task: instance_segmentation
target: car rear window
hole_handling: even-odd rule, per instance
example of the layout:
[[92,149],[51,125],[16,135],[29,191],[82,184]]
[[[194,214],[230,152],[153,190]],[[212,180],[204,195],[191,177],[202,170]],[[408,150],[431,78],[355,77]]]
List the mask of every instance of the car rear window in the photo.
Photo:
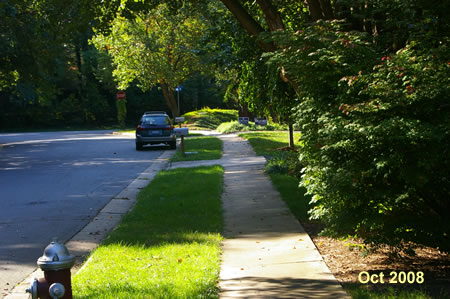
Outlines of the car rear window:
[[170,123],[168,117],[164,116],[144,116],[142,120],[142,124],[145,125],[169,125]]

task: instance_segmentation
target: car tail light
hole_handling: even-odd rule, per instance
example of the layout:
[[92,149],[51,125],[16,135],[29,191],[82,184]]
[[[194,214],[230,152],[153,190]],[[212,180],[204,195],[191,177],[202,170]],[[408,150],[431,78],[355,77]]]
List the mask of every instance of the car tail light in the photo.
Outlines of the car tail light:
[[146,129],[142,128],[139,124],[137,127],[137,131],[142,131]]
[[165,128],[162,129],[164,130],[172,130],[174,127],[175,126],[171,125]]

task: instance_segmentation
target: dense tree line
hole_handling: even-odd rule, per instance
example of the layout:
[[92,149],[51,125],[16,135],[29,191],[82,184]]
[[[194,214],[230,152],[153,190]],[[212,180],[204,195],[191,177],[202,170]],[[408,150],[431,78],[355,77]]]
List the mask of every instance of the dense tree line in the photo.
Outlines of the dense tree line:
[[[83,126],[112,125],[117,124],[116,93],[122,87],[112,76],[114,60],[102,51],[98,51],[90,41],[94,34],[93,27],[99,32],[108,30],[120,6],[120,1],[79,1],[69,2],[56,0],[34,1],[9,0],[0,2],[0,129],[13,128]],[[218,107],[222,105],[224,87],[217,84],[214,76],[198,70],[178,82],[184,86],[179,96],[182,102],[181,112],[185,112],[205,106]],[[137,87],[138,82],[132,82],[127,90],[128,122],[132,124],[138,120],[143,111],[152,110],[163,110],[170,111],[164,100],[163,91],[160,85],[148,86],[144,92]]]

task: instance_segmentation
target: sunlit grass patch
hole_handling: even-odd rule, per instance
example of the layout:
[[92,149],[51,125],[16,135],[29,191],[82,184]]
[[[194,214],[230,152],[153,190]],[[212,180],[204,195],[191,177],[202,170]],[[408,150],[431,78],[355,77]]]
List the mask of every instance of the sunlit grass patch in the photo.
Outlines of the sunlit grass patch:
[[[281,148],[289,146],[289,131],[265,131],[263,132],[258,132],[242,133],[238,135],[246,139],[247,139],[255,151],[257,155],[270,155],[274,152]],[[298,141],[300,137],[300,132],[294,132],[294,141],[295,145],[298,145]]]
[[74,297],[79,298],[214,298],[218,296],[217,284],[220,264],[220,247],[222,227],[222,215],[220,197],[222,192],[223,170],[220,166],[167,170],[159,173],[147,188],[140,193],[135,207],[99,248],[93,252],[87,265],[74,276],[73,281]]
[[193,129],[206,129],[213,130],[217,128],[221,123],[227,122],[238,119],[238,110],[218,109],[203,108],[195,111],[189,112],[183,115],[186,120],[184,124]]
[[222,142],[219,138],[215,137],[196,137],[192,138],[184,138],[185,148],[185,152],[190,153],[184,156],[183,156],[181,152],[181,148],[180,145],[178,150],[170,160],[172,162],[182,161],[205,160],[209,160],[220,159],[222,156]]

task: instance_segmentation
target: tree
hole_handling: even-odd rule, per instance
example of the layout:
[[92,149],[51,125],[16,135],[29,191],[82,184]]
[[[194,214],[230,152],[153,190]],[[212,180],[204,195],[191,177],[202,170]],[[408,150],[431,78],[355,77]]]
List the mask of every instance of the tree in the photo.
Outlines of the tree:
[[[450,250],[448,236],[450,229],[447,217],[450,210],[449,170],[450,125],[448,118],[449,111],[445,94],[449,94],[448,37],[439,29],[446,26],[444,19],[438,19],[430,10],[415,18],[406,17],[412,29],[407,38],[408,42],[398,51],[386,53],[395,48],[389,32],[374,39],[368,32],[348,31],[348,22],[320,21],[302,31],[292,32],[279,32],[273,35],[273,41],[283,49],[268,55],[269,61],[284,67],[291,80],[297,83],[296,91],[300,100],[296,108],[296,121],[302,132],[302,148],[300,157],[304,167],[301,183],[313,197],[312,217],[326,222],[328,233],[337,236],[356,235],[364,238],[368,244],[389,244],[401,247],[410,241],[439,248],[446,251]],[[399,18],[395,21],[401,26],[405,20]],[[391,2],[384,8],[389,12]],[[398,10],[405,3],[399,3]],[[430,23],[435,18],[436,23]]]
[[[277,1],[277,8],[269,1],[256,1],[261,11],[250,14],[247,1],[222,0],[250,35],[266,39],[262,46],[270,63],[281,68],[285,78],[295,89],[299,101],[295,105],[297,125],[302,129],[302,148],[300,158],[304,166],[301,183],[313,197],[312,217],[326,222],[328,233],[337,236],[356,235],[364,238],[367,243],[402,246],[411,241],[440,248],[445,251],[450,251],[448,214],[450,210],[449,169],[448,151],[450,138],[447,97],[449,72],[448,61],[449,23],[445,13],[449,11],[449,3],[437,1],[356,1],[348,0],[336,1],[333,8],[327,0],[306,0],[307,18],[311,22],[299,30],[282,30],[277,14],[284,5],[293,1]],[[255,22],[263,13],[267,27]],[[334,17],[345,20],[341,23],[332,21]],[[257,39],[259,46],[263,42]]]
[[[243,27],[247,31],[249,35],[256,39],[258,46],[265,52],[274,52],[277,48],[276,44],[272,43],[260,38],[261,34],[268,31],[269,32],[281,31],[285,30],[285,25],[276,7],[272,5],[271,1],[265,0],[258,0],[256,1],[263,15],[268,28],[268,30],[264,29],[248,12],[237,0],[222,0],[223,4],[228,8]],[[277,110],[287,114],[283,117],[283,121],[287,120],[289,127],[289,147],[294,148],[293,128],[289,110],[292,108],[294,97],[286,101],[277,101],[279,105],[284,107]],[[272,90],[270,93],[272,97],[282,94],[285,96],[289,94]],[[280,74],[286,83],[290,81],[288,79],[284,74],[284,73],[281,69]],[[280,82],[272,86],[278,86],[282,90],[287,90],[287,87],[282,87],[283,83]],[[271,76],[272,74],[267,70],[266,76]],[[266,99],[267,103],[271,101]],[[265,97],[269,96],[268,92]],[[256,102],[259,99],[255,98]]]
[[113,74],[119,84],[119,89],[125,89],[135,80],[139,81],[139,86],[143,91],[151,88],[157,84],[161,87],[167,104],[173,116],[178,116],[179,113],[174,89],[187,79],[192,73],[202,70],[199,55],[199,41],[202,37],[205,25],[195,14],[179,11],[174,15],[166,4],[162,4],[147,12],[136,12],[132,18],[117,17],[113,22],[110,34],[98,33],[93,39],[95,46],[100,50],[105,50],[112,57],[115,68]]
[[105,23],[114,15],[120,1],[94,1],[81,0],[68,3],[58,0],[43,0],[29,1],[7,0],[0,2],[0,107],[0,122],[8,126],[21,125],[55,125],[70,121],[85,122],[104,117],[108,115],[108,104],[100,84],[93,78],[91,69],[94,65],[98,54],[92,52],[92,46],[88,45],[87,40],[92,33],[91,26],[95,24],[94,16],[101,14]]

